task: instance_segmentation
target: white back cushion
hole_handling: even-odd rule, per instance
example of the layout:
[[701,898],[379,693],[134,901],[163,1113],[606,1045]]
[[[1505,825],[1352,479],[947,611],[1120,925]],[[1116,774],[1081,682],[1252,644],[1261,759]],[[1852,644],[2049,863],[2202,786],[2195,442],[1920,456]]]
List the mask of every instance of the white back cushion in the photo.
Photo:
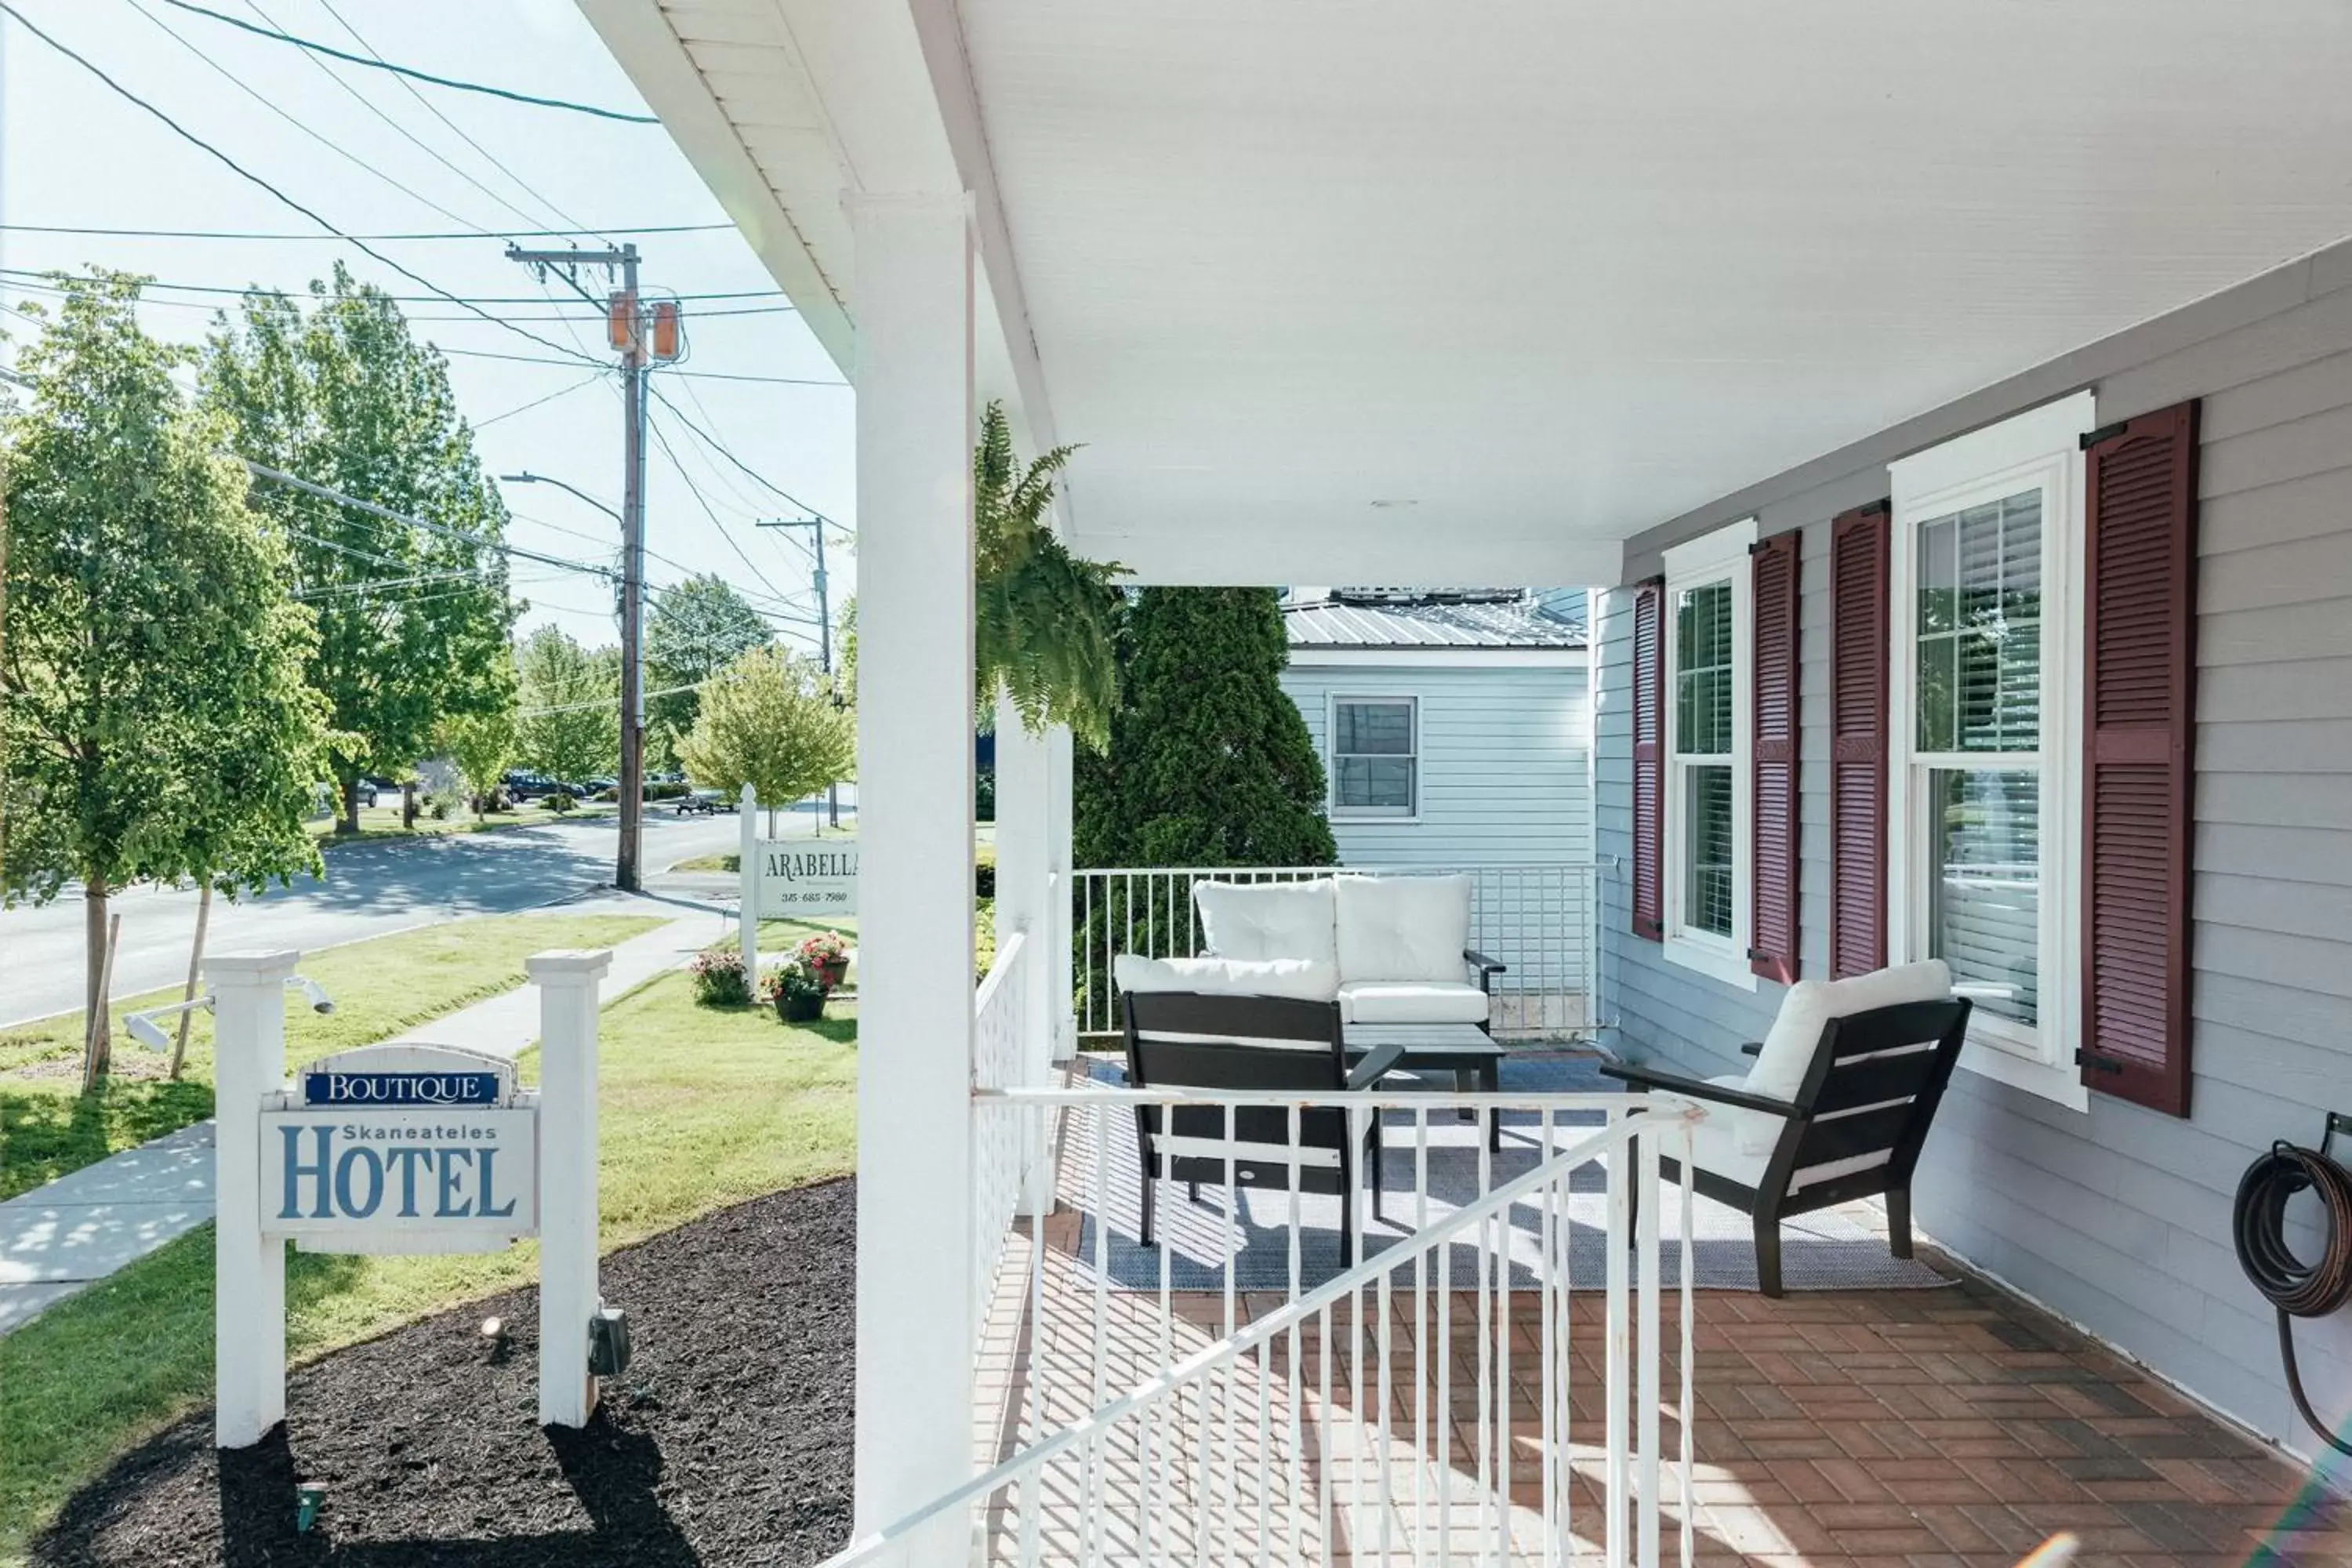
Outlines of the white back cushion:
[[1471,878],[1459,876],[1341,877],[1336,883],[1338,958],[1341,981],[1462,981],[1470,922]]
[[1333,963],[1305,959],[1244,961],[1222,958],[1155,959],[1124,952],[1114,959],[1114,979],[1120,992],[1178,992],[1284,997],[1322,1002],[1333,1000],[1338,989],[1338,969]]
[[1904,1002],[1942,1000],[1950,996],[1951,982],[1948,965],[1938,959],[1904,964],[1838,981],[1802,980],[1790,986],[1744,1085],[1749,1091],[1782,1100],[1791,1099],[1801,1088],[1826,1021]]
[[1248,884],[1212,881],[1198,882],[1192,889],[1208,946],[1220,958],[1247,962],[1304,960],[1336,964],[1338,961],[1334,926],[1333,883],[1328,878],[1310,881]]

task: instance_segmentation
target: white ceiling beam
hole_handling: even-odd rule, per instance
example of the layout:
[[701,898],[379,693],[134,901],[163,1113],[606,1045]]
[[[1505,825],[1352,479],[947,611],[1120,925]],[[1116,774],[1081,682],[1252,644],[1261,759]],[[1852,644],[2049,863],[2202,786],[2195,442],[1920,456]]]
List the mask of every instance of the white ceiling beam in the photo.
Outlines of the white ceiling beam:
[[1623,554],[1620,542],[1561,534],[1530,538],[1496,538],[1457,529],[1440,536],[1401,529],[1366,529],[1347,536],[1271,528],[1244,534],[1198,531],[1128,534],[1073,531],[1067,538],[1071,550],[1092,560],[1118,562],[1129,574],[1128,581],[1138,585],[1255,586],[1318,583],[1378,584],[1427,589],[1521,585],[1556,586],[1608,585],[1621,582]]

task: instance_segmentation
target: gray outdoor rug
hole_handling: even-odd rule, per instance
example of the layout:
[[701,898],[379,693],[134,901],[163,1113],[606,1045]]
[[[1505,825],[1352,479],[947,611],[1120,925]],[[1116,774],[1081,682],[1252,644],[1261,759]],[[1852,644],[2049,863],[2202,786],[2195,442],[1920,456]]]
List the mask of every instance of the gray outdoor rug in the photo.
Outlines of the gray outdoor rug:
[[[1157,1218],[1172,1290],[1223,1290],[1228,1240],[1234,1251],[1237,1290],[1284,1290],[1289,1283],[1290,1193],[1244,1190],[1235,1213],[1225,1190],[1202,1184],[1199,1204],[1188,1201],[1182,1182],[1161,1184]],[[1061,1161],[1061,1200],[1082,1214],[1078,1255],[1083,1278],[1091,1285],[1100,1216],[1092,1211],[1098,1136],[1108,1135],[1108,1275],[1114,1290],[1158,1291],[1161,1277],[1161,1249],[1140,1245],[1139,1163],[1133,1112],[1122,1107],[1106,1114],[1081,1112],[1066,1119]],[[1952,1282],[1917,1261],[1894,1258],[1860,1205],[1797,1216],[1782,1225],[1782,1282],[1791,1290],[1935,1288]],[[1506,1111],[1486,1187],[1480,1187],[1478,1127],[1452,1116],[1432,1118],[1429,1128],[1427,1220],[1433,1224],[1536,1166],[1541,1153],[1538,1113]],[[1736,1209],[1694,1195],[1692,1247],[1696,1288],[1754,1290],[1757,1285],[1750,1221]],[[1391,1111],[1386,1125],[1385,1221],[1363,1215],[1365,1253],[1374,1257],[1411,1235],[1417,1218],[1412,1115]],[[1606,1168],[1597,1161],[1574,1173],[1569,1205],[1570,1280],[1577,1290],[1606,1288]],[[1591,1057],[1532,1052],[1512,1055],[1502,1067],[1503,1091],[1603,1093],[1614,1089]],[[1299,1194],[1300,1289],[1311,1289],[1339,1273],[1340,1201],[1336,1195]],[[1541,1245],[1541,1213],[1531,1202],[1513,1208],[1505,1246],[1512,1288],[1533,1289]],[[1681,1200],[1679,1188],[1669,1190],[1660,1217],[1662,1284],[1679,1285]],[[1450,1247],[1454,1288],[1475,1287],[1484,1247],[1468,1239]],[[1554,1148],[1572,1142],[1601,1121],[1596,1112],[1576,1126],[1558,1121]],[[1088,1067],[1097,1082],[1124,1083],[1122,1065],[1097,1058]],[[1437,1284],[1437,1258],[1431,1257],[1428,1279]]]

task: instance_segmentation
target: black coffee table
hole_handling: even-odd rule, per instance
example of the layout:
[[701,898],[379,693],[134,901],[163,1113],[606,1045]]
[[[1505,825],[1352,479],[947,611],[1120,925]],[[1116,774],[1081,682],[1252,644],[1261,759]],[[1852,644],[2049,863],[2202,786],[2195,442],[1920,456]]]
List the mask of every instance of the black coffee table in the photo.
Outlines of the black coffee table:
[[[1396,1067],[1406,1071],[1429,1074],[1452,1073],[1457,1091],[1499,1093],[1499,1067],[1507,1051],[1475,1023],[1452,1024],[1349,1024],[1344,1026],[1343,1038],[1351,1064],[1376,1048],[1393,1045],[1404,1047]],[[1499,1148],[1499,1118],[1492,1110],[1486,1116],[1489,1147]]]

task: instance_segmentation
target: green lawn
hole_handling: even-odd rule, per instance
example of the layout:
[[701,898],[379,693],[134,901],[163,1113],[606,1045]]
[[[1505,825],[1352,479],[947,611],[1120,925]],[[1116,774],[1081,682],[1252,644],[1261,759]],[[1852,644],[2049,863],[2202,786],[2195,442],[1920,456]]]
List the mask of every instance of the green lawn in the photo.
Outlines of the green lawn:
[[360,809],[357,834],[338,834],[339,816],[318,817],[306,823],[307,830],[325,847],[365,841],[480,831],[521,826],[542,825],[586,816],[609,815],[618,809],[610,804],[581,803],[570,814],[560,815],[533,804],[515,811],[488,813],[478,820],[470,811],[457,811],[446,818],[435,819],[421,807],[414,827],[403,827],[397,795],[383,797],[389,804]]
[[[211,1015],[202,1011],[193,1016],[187,1062],[181,1081],[162,1079],[164,1059],[129,1043],[120,1020],[124,1012],[179,999],[177,988],[117,1001],[113,1053],[119,1074],[89,1095],[79,1089],[79,1066],[84,1026],[79,1011],[0,1032],[0,1199],[209,1116],[213,1108]],[[660,924],[659,919],[633,916],[520,914],[459,921],[320,951],[303,959],[300,971],[324,986],[337,1005],[333,1015],[319,1016],[295,997],[287,1004],[289,1066],[339,1049],[382,1039],[524,982],[523,960],[548,948],[608,946]]]
[[[771,1011],[697,1009],[684,974],[669,974],[609,1006],[602,1016],[600,1100],[603,1245],[608,1251],[734,1202],[849,1172],[854,1166],[855,1024],[838,1019],[788,1028]],[[211,1396],[213,1232],[207,1226],[0,1339],[0,1562],[12,1561],[70,1492],[125,1448]],[[292,1257],[289,1272],[289,1352],[304,1360],[438,1309],[528,1280],[535,1271],[535,1243],[499,1254],[437,1258]],[[536,1079],[535,1053],[522,1059],[526,1079]]]

